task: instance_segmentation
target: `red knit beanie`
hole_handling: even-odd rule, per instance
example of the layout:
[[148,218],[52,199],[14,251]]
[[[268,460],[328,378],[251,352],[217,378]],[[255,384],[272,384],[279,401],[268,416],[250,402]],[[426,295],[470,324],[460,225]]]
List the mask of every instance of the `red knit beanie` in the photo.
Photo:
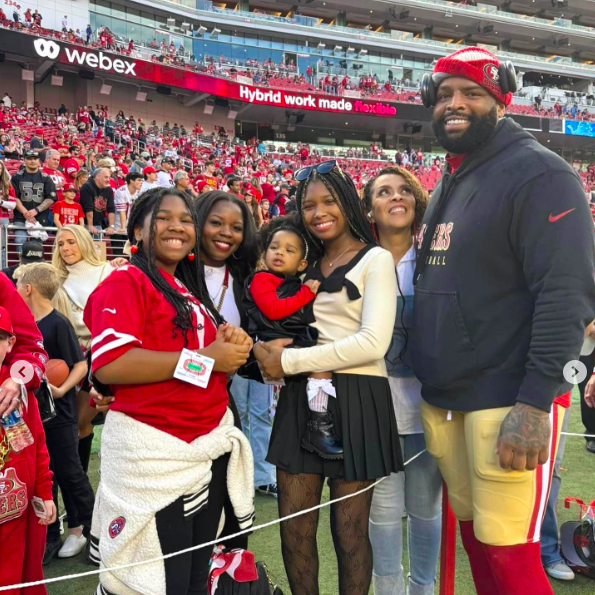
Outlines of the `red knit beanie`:
[[448,56],[439,59],[434,68],[432,76],[433,83],[437,86],[446,78],[452,76],[470,79],[490,92],[498,101],[507,106],[512,102],[513,93],[503,94],[499,84],[499,72],[500,62],[497,57],[485,49],[474,47],[459,50]]

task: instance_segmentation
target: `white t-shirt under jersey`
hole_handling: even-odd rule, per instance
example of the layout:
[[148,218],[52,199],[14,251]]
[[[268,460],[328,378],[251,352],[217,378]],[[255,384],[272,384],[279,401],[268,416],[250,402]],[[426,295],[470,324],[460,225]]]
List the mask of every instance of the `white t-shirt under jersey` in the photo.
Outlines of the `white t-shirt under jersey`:
[[[221,296],[226,267],[213,267],[205,265],[205,278],[208,291],[214,305],[217,307]],[[233,283],[235,283],[230,273],[229,278],[229,285],[227,290],[225,296],[220,313],[229,324],[239,327],[241,326],[240,314],[234,299]]]

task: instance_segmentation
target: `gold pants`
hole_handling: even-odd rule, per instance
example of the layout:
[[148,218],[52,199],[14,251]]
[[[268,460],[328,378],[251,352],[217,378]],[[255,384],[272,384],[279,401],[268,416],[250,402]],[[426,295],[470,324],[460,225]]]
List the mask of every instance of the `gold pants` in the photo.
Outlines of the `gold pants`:
[[550,441],[550,455],[547,462],[533,471],[504,470],[500,468],[496,447],[501,424],[512,407],[507,407],[469,412],[449,412],[423,402],[421,409],[427,449],[435,458],[447,486],[451,506],[458,519],[465,521],[473,520],[475,534],[478,540],[488,545],[505,546],[539,541],[541,526],[549,495],[550,485],[565,409],[555,403],[549,416],[552,429]]

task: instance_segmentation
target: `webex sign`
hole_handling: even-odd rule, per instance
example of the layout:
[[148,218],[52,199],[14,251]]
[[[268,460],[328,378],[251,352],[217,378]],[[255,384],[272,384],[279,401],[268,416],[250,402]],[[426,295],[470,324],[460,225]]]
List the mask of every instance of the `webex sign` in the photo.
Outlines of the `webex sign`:
[[[130,61],[106,55],[102,51],[97,54],[80,48],[64,46],[63,51],[61,62],[88,67],[94,69],[109,71],[130,76],[136,76],[135,67],[135,63]],[[48,58],[54,60],[58,58],[62,47],[54,41],[39,38],[34,41],[34,47],[37,54],[41,57]]]
[[386,102],[348,97],[339,97],[309,92],[264,88],[157,63],[131,58],[122,58],[115,54],[69,44],[58,43],[52,40],[37,38],[33,43],[35,53],[40,57],[85,68],[96,69],[158,84],[186,89],[198,93],[204,93],[254,104],[347,114],[388,117],[396,116],[397,110],[395,106]]

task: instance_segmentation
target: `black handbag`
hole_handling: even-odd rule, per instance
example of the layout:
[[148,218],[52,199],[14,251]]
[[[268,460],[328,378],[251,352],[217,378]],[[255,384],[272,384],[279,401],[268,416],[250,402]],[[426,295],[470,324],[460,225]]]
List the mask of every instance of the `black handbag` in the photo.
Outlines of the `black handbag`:
[[42,423],[46,423],[56,417],[56,411],[54,399],[48,382],[44,376],[38,389],[34,393],[37,400],[40,415]]

